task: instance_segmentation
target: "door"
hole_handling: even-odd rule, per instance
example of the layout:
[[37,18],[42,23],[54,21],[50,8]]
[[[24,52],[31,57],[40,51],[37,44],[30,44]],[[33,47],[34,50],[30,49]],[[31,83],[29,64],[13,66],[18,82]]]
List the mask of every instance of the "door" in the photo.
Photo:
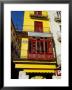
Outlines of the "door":
[[43,23],[38,21],[35,21],[34,24],[34,31],[37,32],[43,32]]

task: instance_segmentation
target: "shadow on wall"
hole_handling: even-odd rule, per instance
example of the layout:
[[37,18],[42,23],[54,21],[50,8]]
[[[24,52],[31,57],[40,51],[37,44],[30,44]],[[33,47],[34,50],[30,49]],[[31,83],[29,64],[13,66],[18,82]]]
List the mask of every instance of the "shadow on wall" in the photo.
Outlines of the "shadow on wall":
[[12,61],[11,63],[11,79],[18,79],[18,77],[19,71],[15,69],[15,65]]

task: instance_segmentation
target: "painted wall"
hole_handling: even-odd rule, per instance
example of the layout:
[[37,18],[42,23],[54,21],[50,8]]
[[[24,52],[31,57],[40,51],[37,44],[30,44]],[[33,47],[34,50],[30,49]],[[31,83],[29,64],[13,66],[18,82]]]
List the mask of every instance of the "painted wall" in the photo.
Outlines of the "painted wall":
[[[24,18],[23,22],[24,20],[23,25],[23,31],[29,32],[27,31],[34,32],[34,21],[38,21],[43,22],[43,32],[50,32],[50,21],[46,20],[43,20],[31,19],[30,14],[34,14],[34,11],[24,11]],[[28,44],[28,39],[26,38],[22,38],[21,47],[21,58],[27,58]],[[42,15],[47,16],[48,16],[48,11],[44,11],[43,10]]]
[[[23,27],[23,31],[24,31],[28,32],[26,31],[34,32],[34,21],[38,21],[43,22],[43,31],[46,32],[50,32],[50,21],[46,20],[43,20],[31,19],[30,15],[35,13],[33,12],[35,11],[27,11],[25,12],[24,13],[24,20]],[[47,16],[48,16],[48,11],[44,11],[43,10],[42,15]]]
[[28,38],[22,38],[21,45],[21,58],[27,58],[28,52],[27,54],[28,48]]

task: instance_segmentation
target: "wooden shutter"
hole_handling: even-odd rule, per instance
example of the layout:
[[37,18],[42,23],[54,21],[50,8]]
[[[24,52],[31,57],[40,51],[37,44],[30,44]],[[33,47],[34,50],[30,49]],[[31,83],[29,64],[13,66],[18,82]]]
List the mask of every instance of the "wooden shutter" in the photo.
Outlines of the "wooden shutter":
[[36,37],[38,38],[31,38],[29,42],[30,46],[29,44],[30,48],[29,50],[30,50],[28,57],[29,56],[28,58],[30,59],[37,60],[52,60],[54,58],[53,51],[53,47],[52,43],[53,43],[51,39],[50,38],[44,39],[46,38],[41,38],[43,39]]
[[37,32],[43,32],[43,23],[41,22],[35,21],[34,24],[34,31]]

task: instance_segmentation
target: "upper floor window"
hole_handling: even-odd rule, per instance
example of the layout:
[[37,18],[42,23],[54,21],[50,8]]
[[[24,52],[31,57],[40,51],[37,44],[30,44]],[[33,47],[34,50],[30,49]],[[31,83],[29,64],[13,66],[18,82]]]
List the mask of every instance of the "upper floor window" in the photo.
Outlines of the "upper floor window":
[[34,15],[39,16],[41,16],[42,15],[42,11],[34,11]]
[[34,31],[37,32],[43,32],[43,22],[35,21],[34,22]]

